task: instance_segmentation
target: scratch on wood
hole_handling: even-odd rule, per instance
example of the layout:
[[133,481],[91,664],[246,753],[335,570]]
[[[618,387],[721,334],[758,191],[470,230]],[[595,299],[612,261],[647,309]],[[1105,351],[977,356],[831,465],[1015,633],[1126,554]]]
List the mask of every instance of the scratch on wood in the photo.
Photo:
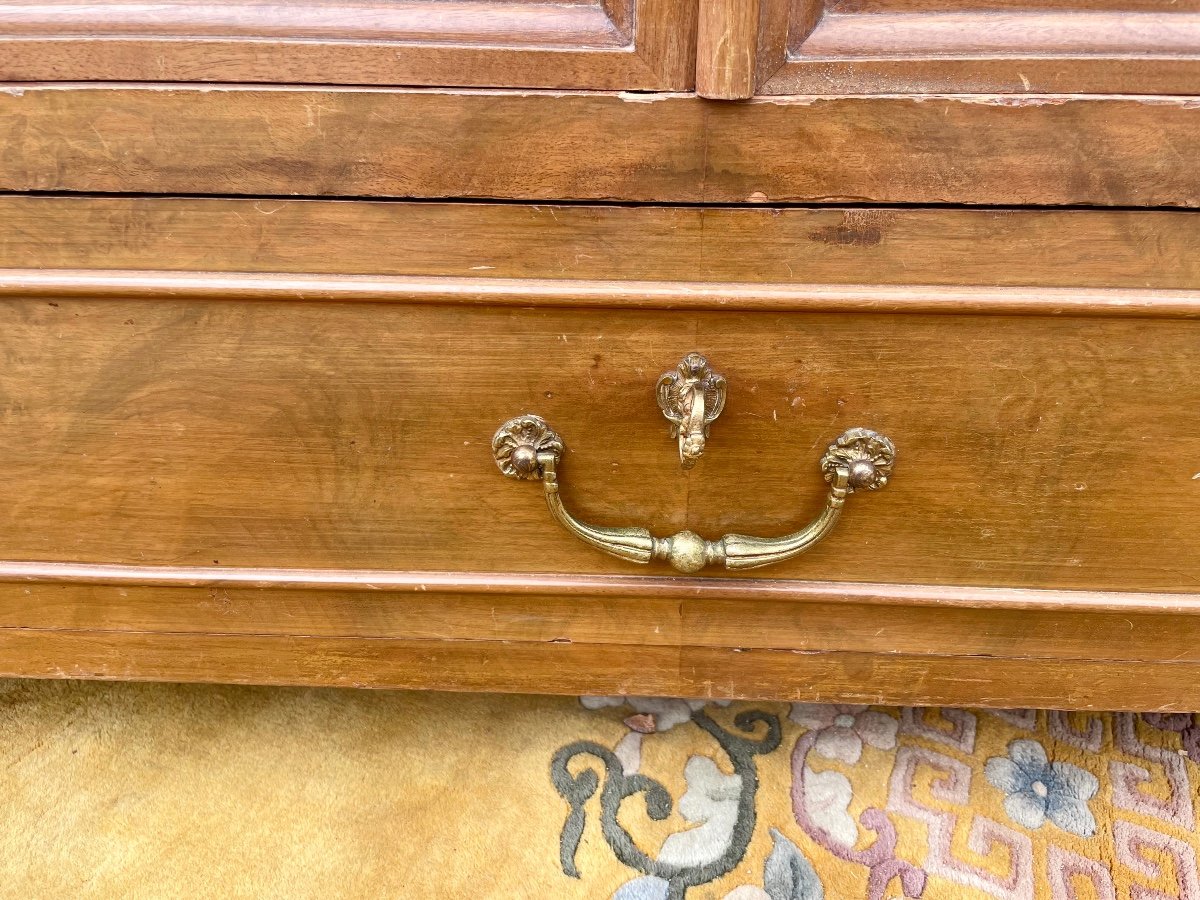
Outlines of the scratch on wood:
[[640,103],[650,103],[659,102],[672,99],[680,95],[672,93],[653,92],[641,93],[643,92],[619,91],[617,95],[619,99],[625,102]]

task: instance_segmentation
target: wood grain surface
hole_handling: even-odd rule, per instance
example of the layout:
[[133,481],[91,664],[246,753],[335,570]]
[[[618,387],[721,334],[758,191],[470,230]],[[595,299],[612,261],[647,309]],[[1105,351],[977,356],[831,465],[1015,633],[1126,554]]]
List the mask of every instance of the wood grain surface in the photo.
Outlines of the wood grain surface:
[[759,0],[708,0],[700,5],[697,48],[696,92],[703,97],[715,99],[746,99],[754,94],[755,86],[760,9]]
[[929,204],[1192,206],[1200,205],[1200,176],[1192,162],[1200,149],[1200,104],[1187,97],[996,96],[760,99],[737,103],[710,102],[690,95],[225,87],[65,86],[12,86],[0,92],[0,190],[328,196],[434,197],[732,203],[835,203],[839,201]]
[[189,300],[272,300],[360,302],[402,302],[414,304],[564,307],[572,309],[763,310],[771,311],[1023,315],[1200,318],[1200,291],[1117,288],[950,287],[935,285],[885,285],[771,284],[735,282],[596,281],[572,279],[528,279],[457,277],[372,276],[171,271],[0,269],[0,297],[68,299]]
[[35,566],[0,562],[0,628],[131,630],[150,633],[212,633],[440,640],[506,640],[531,642],[751,648],[1066,659],[1104,658],[1122,661],[1200,661],[1200,596],[1120,592],[1041,591],[746,579],[740,581],[652,576],[590,576],[278,570],[220,570],[215,567],[172,567],[175,580],[166,580],[158,567],[126,565],[119,579],[110,571],[84,577],[62,573],[63,564]]
[[[900,450],[896,477],[880,494],[853,498],[837,533],[805,556],[773,568],[776,577],[1068,588],[1193,589],[1200,572],[1192,520],[1200,440],[1190,422],[1200,394],[1189,373],[1200,361],[1191,323],[1171,320],[610,310],[599,321],[594,310],[224,301],[129,301],[10,300],[3,305],[0,464],[11,476],[8,505],[0,515],[0,556],[14,559],[430,570],[628,572],[628,565],[580,545],[549,519],[537,485],[503,480],[491,460],[490,435],[507,418],[527,411],[545,415],[569,444],[562,474],[566,501],[583,519],[606,525],[647,525],[661,535],[688,528],[714,538],[725,532],[784,534],[811,518],[825,492],[816,464],[825,446],[848,427],[867,426],[888,434]],[[652,393],[656,377],[692,349],[703,351],[730,382],[729,402],[698,468],[682,474]]]
[[761,94],[1010,93],[1191,94],[1200,68],[1200,16],[1193,0],[1165,4],[1134,0],[1114,4],[1090,0],[1038,5],[1022,0],[954,5],[854,0],[618,0],[571,3],[500,0],[357,0],[284,4],[247,0],[206,0],[153,4],[134,0],[82,3],[59,0],[32,4],[0,1],[0,27],[5,39],[0,78],[10,81],[246,82],[393,86],[406,85],[622,90],[696,90],[703,96],[729,99]]
[[[769,286],[812,285],[995,287],[1054,289],[1200,290],[1200,221],[1189,211],[885,209],[833,208],[675,208],[467,203],[323,202],[237,199],[0,197],[0,268],[11,270],[104,270],[275,273],[562,280],[612,285],[612,294],[627,282],[760,284]],[[53,272],[44,272],[43,282],[66,283]],[[232,286],[210,275],[209,284]],[[16,284],[7,271],[0,282]]]
[[276,84],[413,85],[617,90],[688,90],[695,80],[696,0],[614,0],[602,2],[483,0],[342,0],[338,2],[280,3],[227,0],[200,2],[144,3],[139,0],[81,3],[58,0],[36,4],[0,1],[0,31],[4,36],[4,52],[0,57],[0,81],[261,82]]
[[[743,60],[749,52],[756,54],[754,80],[758,94],[1051,93],[1076,94],[1192,94],[1200,74],[1200,6],[1192,0],[1163,4],[1145,0],[1079,0],[1040,4],[1023,0],[947,3],[895,0],[755,0],[758,29],[727,27],[722,31],[721,57]],[[701,73],[707,57],[701,52]]]
[[[1195,327],[1199,228],[1190,212],[655,208],[205,199],[0,197],[0,462],[10,486],[0,521],[0,674],[587,693],[628,692],[875,702],[1194,709],[1200,606],[1195,529]],[[573,510],[602,524],[776,533],[810,517],[825,488],[814,465],[825,443],[846,427],[865,424],[890,434],[901,450],[895,480],[880,494],[856,498],[829,541],[760,577],[686,579],[612,560],[578,544],[548,518],[537,485],[502,479],[487,444],[502,419],[529,409],[546,415],[568,441],[563,490]],[[656,375],[696,348],[730,378],[730,399],[699,468],[684,476],[651,392]]]
[[729,697],[869,704],[955,705],[1076,709],[1190,711],[1200,706],[1200,664],[1190,662],[1124,663],[1098,659],[1082,661],[960,656],[921,657],[860,652],[819,652],[480,641],[422,641],[216,634],[155,634],[77,630],[0,629],[0,673],[37,677],[106,678],[128,680],[215,681],[239,683],[576,694],[640,694],[710,698]]

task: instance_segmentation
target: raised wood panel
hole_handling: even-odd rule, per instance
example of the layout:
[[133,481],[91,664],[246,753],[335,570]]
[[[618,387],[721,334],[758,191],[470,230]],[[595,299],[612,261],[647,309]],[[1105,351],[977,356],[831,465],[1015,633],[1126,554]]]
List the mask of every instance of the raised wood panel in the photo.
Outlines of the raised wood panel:
[[[956,3],[927,0],[756,0],[737,7],[741,14],[718,25],[713,14],[702,20],[697,89],[706,96],[734,98],[760,94],[859,94],[935,92],[1036,94],[1043,93],[1192,94],[1200,74],[1200,5],[1191,0],[1167,4],[1138,0],[1114,4],[1101,0],[1037,3],[1015,0]],[[705,29],[717,29],[725,36],[717,52],[705,52]],[[731,59],[742,63],[738,78],[721,82],[709,73],[728,71]],[[758,28],[735,27],[749,11],[756,15]],[[755,75],[746,78],[746,58],[753,54]]]
[[[826,491],[816,466],[823,448],[845,428],[868,425],[892,437],[901,460],[887,491],[853,500],[835,536],[772,572],[781,577],[859,581],[1191,591],[1200,575],[1192,510],[1200,445],[1191,417],[1200,401],[1195,325],[1183,320],[608,310],[601,319],[589,309],[258,301],[80,300],[7,300],[3,305],[0,462],[11,483],[0,518],[0,558],[104,562],[532,572],[629,572],[629,564],[602,555],[574,540],[549,519],[537,485],[503,480],[490,458],[490,437],[499,423],[523,411],[543,414],[570,446],[562,471],[566,501],[587,521],[672,531],[783,533],[810,519]],[[730,379],[730,399],[701,465],[683,475],[651,391],[659,373],[698,348]]]
[[1019,100],[1001,97],[770,99],[723,105],[690,96],[576,93],[547,98],[544,94],[221,87],[18,86],[0,92],[0,190],[211,194],[620,200],[657,202],[1058,204],[1200,206],[1200,171],[1191,163],[1200,153],[1200,104],[1189,98],[1044,98]]
[[696,0],[612,0],[585,2],[502,0],[313,0],[285,3],[244,0],[168,0],[152,4],[138,0],[80,3],[57,0],[34,4],[5,0],[0,6],[0,81],[83,81],[236,82],[556,88],[626,90],[685,90],[693,82]]

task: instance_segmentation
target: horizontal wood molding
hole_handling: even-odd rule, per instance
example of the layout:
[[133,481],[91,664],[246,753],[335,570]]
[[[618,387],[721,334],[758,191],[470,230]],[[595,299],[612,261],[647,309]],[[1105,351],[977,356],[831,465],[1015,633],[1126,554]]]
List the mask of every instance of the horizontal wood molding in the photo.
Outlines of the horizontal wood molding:
[[1142,594],[622,576],[515,576],[498,573],[377,572],[78,565],[6,562],[0,565],[0,675],[142,679],[572,693],[602,692],[844,701],[848,697],[874,703],[969,703],[973,705],[1190,709],[1200,702],[1192,672],[1200,665],[1200,595]]
[[1191,711],[1200,707],[1200,662],[1135,663],[1099,660],[1089,662],[967,656],[919,657],[890,654],[481,641],[420,641],[256,635],[119,633],[84,630],[0,629],[0,675],[392,688],[581,694],[642,694],[707,698],[733,698],[900,704],[1124,710]]
[[884,605],[1126,612],[1200,615],[1200,594],[1178,593],[1019,589],[960,586],[879,584],[848,582],[821,582],[764,578],[743,579],[564,574],[520,574],[489,572],[441,572],[243,567],[160,566],[4,560],[0,562],[0,583],[90,584],[147,587],[233,588],[367,592],[474,594],[503,596],[612,597],[680,600],[694,598],[753,601],[842,602],[864,605]]
[[0,91],[0,138],[6,148],[0,190],[271,195],[496,198],[523,200],[615,200],[666,203],[910,203],[914,204],[1200,206],[1200,101],[1186,97],[951,96],[770,98],[723,104],[681,94],[580,93],[155,86],[15,85]]
[[585,594],[505,590],[470,592],[439,590],[340,590],[335,587],[251,587],[236,583],[194,586],[15,581],[0,583],[0,628],[312,636],[444,641],[507,641],[859,652],[921,656],[972,655],[1021,658],[1200,661],[1200,615],[1185,606],[1173,613],[1085,605],[1080,597],[1070,607],[1026,606],[984,595],[971,598],[978,605],[912,604],[906,596],[892,603],[905,586],[889,586],[887,603],[854,589],[837,595],[838,583],[820,586],[813,595],[792,591],[773,596],[725,596],[718,586],[681,597],[653,590],[603,594],[594,586]]
[[890,56],[960,55],[964,57],[997,56],[1073,56],[1110,58],[1139,55],[1149,78],[1153,78],[1153,66],[1146,61],[1182,57],[1200,58],[1200,12],[1141,12],[1125,10],[1016,10],[932,11],[827,15],[799,45],[799,57],[828,60],[857,57],[868,59]]
[[289,273],[299,276],[421,276],[431,286],[438,278],[554,280],[565,294],[571,283],[617,282],[729,284],[790,292],[794,285],[842,285],[851,292],[868,277],[872,285],[947,287],[960,298],[974,286],[1034,288],[1101,288],[1100,296],[1114,298],[1113,289],[1130,288],[1140,297],[1149,291],[1200,289],[1200,218],[1185,210],[1081,210],[663,207],[575,204],[527,205],[468,202],[322,201],[197,198],[72,197],[0,195],[0,269],[49,270],[33,282],[9,281],[13,289],[50,290],[73,277],[66,270],[89,270],[87,275],[120,281],[123,270],[186,279],[197,273]]
[[65,271],[0,269],[0,297],[174,300],[228,300],[361,301],[512,306],[583,307],[879,313],[1029,315],[1083,315],[1191,318],[1200,316],[1200,290],[1075,289],[1051,288],[779,284],[775,285],[696,282],[579,281],[574,280],[296,274],[74,270]]

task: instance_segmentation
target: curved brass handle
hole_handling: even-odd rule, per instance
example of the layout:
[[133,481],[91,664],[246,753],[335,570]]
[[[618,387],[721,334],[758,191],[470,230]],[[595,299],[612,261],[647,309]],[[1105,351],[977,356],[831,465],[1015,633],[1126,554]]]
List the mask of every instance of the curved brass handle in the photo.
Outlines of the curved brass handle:
[[493,455],[504,476],[543,481],[546,502],[553,517],[583,541],[611,555],[642,564],[664,559],[680,572],[693,573],[713,563],[732,570],[756,568],[795,557],[826,537],[839,519],[846,496],[857,490],[877,490],[885,486],[894,466],[895,449],[889,438],[861,427],[846,431],[831,445],[821,459],[820,468],[830,486],[825,506],[814,520],[795,533],[773,539],[734,534],[727,535],[715,541],[707,541],[689,530],[664,538],[655,538],[647,529],[600,527],[581,522],[564,509],[559,493],[557,466],[565,449],[561,438],[537,415],[521,415],[505,423],[493,436]]

